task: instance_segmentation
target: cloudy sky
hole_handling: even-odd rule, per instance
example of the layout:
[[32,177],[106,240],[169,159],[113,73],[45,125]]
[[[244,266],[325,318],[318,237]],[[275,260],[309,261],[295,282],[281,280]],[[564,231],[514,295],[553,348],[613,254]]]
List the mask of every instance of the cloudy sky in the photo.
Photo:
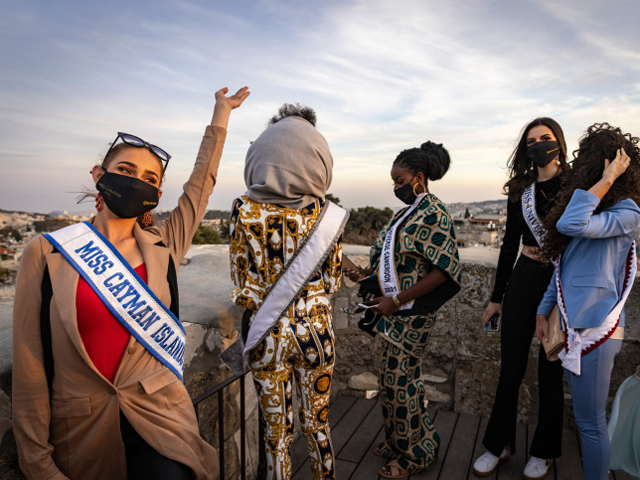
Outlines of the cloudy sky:
[[215,90],[226,85],[233,90],[248,84],[253,94],[232,116],[216,189],[208,207],[227,210],[233,198],[243,192],[243,160],[249,144],[265,127],[267,120],[283,102],[301,102],[317,109],[319,129],[329,141],[335,161],[332,191],[346,207],[400,205],[392,193],[389,168],[398,152],[431,139],[448,147],[454,163],[446,177],[430,188],[446,202],[498,199],[506,177],[505,164],[523,125],[536,116],[552,116],[563,126],[571,151],[587,125],[604,120],[640,136],[640,0],[527,1],[523,0],[305,1],[190,1],[0,0],[0,208],[47,212],[55,209],[84,210],[91,206],[76,206],[74,192],[90,184],[89,168],[102,157],[117,131],[131,132],[157,144],[172,154],[160,209],[173,208],[193,164],[204,127],[210,121]]

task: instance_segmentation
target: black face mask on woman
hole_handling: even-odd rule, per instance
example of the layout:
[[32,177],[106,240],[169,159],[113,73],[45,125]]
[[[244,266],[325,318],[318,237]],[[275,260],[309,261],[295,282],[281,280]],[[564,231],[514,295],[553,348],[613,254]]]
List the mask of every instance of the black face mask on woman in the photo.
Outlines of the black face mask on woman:
[[413,190],[413,187],[410,182],[394,190],[395,196],[404,203],[408,205],[412,205],[414,201],[415,201],[417,197]]
[[537,167],[544,168],[559,155],[560,149],[557,141],[540,141],[528,146],[527,149],[527,156]]
[[109,210],[119,217],[124,219],[137,217],[153,209],[157,206],[159,199],[159,189],[139,179],[127,176],[109,172],[105,172],[100,178],[96,186]]

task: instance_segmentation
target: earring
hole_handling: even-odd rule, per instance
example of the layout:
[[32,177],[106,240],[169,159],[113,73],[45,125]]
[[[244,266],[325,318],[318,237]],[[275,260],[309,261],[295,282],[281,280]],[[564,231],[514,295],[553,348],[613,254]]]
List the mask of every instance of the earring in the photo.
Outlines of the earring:
[[530,169],[532,172],[534,170],[534,166],[532,162]]
[[104,206],[104,201],[101,194],[100,193],[96,196],[95,203],[95,207],[98,212],[100,212],[103,210]]
[[[426,192],[426,187],[420,183],[417,183],[413,185],[413,194],[417,196]],[[419,186],[420,186],[422,191],[420,194],[416,192],[416,187]]]
[[147,227],[151,225],[153,221],[152,216],[150,211],[148,211],[144,213],[142,217],[141,222],[143,226]]
[[557,165],[561,165],[561,163],[559,159],[556,161]]

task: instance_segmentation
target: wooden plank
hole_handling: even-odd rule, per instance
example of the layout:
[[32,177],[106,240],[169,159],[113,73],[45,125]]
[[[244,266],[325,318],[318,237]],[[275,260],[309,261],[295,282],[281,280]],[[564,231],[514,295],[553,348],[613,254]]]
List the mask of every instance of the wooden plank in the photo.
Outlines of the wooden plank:
[[469,471],[471,458],[474,448],[477,436],[480,421],[479,417],[464,413],[461,413],[458,418],[440,474],[440,478],[447,479],[462,479],[467,478]]
[[360,424],[347,443],[337,456],[340,459],[357,463],[361,461],[367,451],[375,446],[374,441],[384,423],[381,406],[376,403],[362,423]]
[[[378,470],[383,466],[390,460],[388,458],[376,456],[371,449],[369,449],[362,460],[358,465],[350,478],[354,480],[369,479],[379,479]],[[379,432],[372,445],[377,445],[385,441],[386,436],[384,428],[380,428]],[[342,479],[346,479],[350,477],[343,477],[340,473],[340,476],[336,476],[336,478]]]
[[[329,419],[331,430],[335,427],[358,399],[358,397],[352,396],[340,396],[330,405],[329,412]],[[309,457],[308,448],[305,437],[302,436],[294,442],[290,449],[291,467],[292,474],[295,474]]]
[[562,448],[562,456],[555,461],[556,480],[573,480],[582,476],[582,466],[579,446],[578,443],[578,433],[572,430],[564,429],[563,431]]
[[336,469],[335,467],[336,474],[336,478],[341,479],[343,478],[346,479],[350,478],[356,468],[357,468],[358,464],[356,463],[339,459],[336,459]]
[[337,457],[342,449],[349,440],[352,435],[374,407],[379,408],[375,399],[369,400],[360,397],[353,405],[348,412],[336,426],[337,427],[331,429],[331,435],[334,449],[334,453]]
[[[478,479],[478,477],[474,474],[472,470],[473,464],[477,458],[481,455],[485,453],[486,449],[482,443],[488,422],[488,417],[483,417],[480,421],[477,437],[471,457],[468,479]],[[496,480],[497,476],[497,468],[492,474],[482,478],[486,480]]]
[[307,455],[307,457],[295,472],[292,467],[292,472],[295,473],[291,476],[292,480],[307,480],[312,477],[312,473],[311,468],[310,459]]
[[[527,449],[528,444],[527,439],[527,426],[521,422],[516,425],[516,452],[505,464],[498,466],[498,480],[521,480],[523,476],[523,472],[529,457]],[[553,478],[553,474],[551,474],[548,478]]]
[[440,439],[440,443],[438,456],[435,462],[426,470],[410,476],[410,480],[437,480],[443,465],[446,458],[448,449],[458,416],[458,414],[454,412],[444,410],[440,410],[436,416],[434,422],[435,427]]

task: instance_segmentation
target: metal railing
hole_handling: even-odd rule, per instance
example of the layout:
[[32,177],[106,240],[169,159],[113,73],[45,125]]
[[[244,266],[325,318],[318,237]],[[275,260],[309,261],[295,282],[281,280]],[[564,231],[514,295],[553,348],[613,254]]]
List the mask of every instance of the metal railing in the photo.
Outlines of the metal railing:
[[[240,398],[240,438],[241,442],[240,451],[240,476],[241,480],[246,480],[246,428],[245,395],[245,385],[244,378],[247,373],[231,377],[207,390],[203,393],[192,399],[197,418],[199,419],[199,404],[215,394],[217,394],[218,406],[218,432],[219,446],[220,480],[225,480],[225,437],[224,390],[239,380]],[[258,434],[259,456],[259,463],[258,467],[257,478],[264,478],[265,474],[264,470],[266,463],[266,457],[264,439],[264,428],[260,410],[258,407],[258,417],[259,430]]]

